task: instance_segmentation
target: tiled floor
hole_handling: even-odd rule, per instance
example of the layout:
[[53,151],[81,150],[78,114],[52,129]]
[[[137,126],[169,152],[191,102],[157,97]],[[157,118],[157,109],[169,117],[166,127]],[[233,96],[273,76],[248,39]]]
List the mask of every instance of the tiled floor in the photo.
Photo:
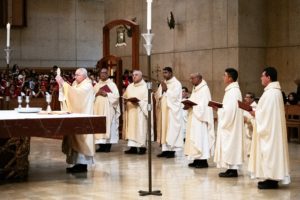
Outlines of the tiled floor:
[[124,141],[120,144],[113,146],[111,153],[96,153],[96,164],[90,168],[88,173],[84,174],[73,175],[65,173],[65,156],[60,152],[61,144],[60,140],[37,138],[32,138],[31,145],[30,166],[29,181],[20,183],[11,183],[0,185],[0,199],[14,199],[18,200],[25,199],[35,200],[66,199],[74,200],[81,199],[106,199],[110,200],[161,199],[171,200],[208,199],[222,199],[226,200],[247,199],[272,199],[285,200],[292,199],[296,200],[300,199],[300,144],[289,143],[290,155],[292,183],[286,187],[282,187],[277,190],[258,190],[256,186],[256,180],[251,180],[248,176],[246,171],[240,172],[240,177],[233,179],[222,179],[217,176],[220,170],[215,168],[213,163],[209,161],[210,167],[207,169],[192,169],[187,167],[188,162],[181,152],[175,159],[158,159],[155,155],[160,152],[157,144],[153,144],[153,190],[161,190],[163,196],[147,196],[141,197],[138,193],[139,190],[148,190],[148,168],[147,155],[124,155],[123,152],[126,148]]

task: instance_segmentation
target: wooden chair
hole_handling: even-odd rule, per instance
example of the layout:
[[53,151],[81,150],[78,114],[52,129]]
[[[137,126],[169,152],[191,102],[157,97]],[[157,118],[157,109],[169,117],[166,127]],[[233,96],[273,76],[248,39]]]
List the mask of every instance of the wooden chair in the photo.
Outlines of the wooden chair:
[[300,143],[300,105],[286,105],[285,108],[286,124],[288,133],[288,141],[290,141],[291,137],[291,133],[289,128],[296,128],[297,130],[297,142]]

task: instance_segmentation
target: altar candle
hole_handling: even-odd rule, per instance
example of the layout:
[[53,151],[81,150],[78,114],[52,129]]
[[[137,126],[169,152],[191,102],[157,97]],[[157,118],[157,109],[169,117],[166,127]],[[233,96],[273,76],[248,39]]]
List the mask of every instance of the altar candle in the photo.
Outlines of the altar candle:
[[152,0],[147,0],[147,29],[150,33],[151,27],[151,6]]
[[10,30],[11,26],[10,23],[7,23],[7,44],[6,42],[7,45],[5,46],[9,47],[10,45]]

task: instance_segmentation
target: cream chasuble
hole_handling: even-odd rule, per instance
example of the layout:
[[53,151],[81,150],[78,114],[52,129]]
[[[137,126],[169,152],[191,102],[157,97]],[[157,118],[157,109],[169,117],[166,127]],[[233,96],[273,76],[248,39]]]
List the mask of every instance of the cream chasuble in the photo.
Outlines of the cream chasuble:
[[148,91],[146,81],[142,80],[138,83],[132,83],[128,85],[124,94],[123,95],[124,98],[130,98],[135,97],[139,99],[141,101],[139,101],[137,106],[130,102],[127,102],[125,106],[124,116],[123,129],[124,135],[123,133],[123,138],[127,140],[131,140],[140,144],[144,146],[146,144],[147,128],[147,121],[148,113],[147,109]]
[[242,102],[242,96],[237,82],[233,82],[228,85],[225,89],[225,94],[223,100],[223,108],[218,108],[218,121],[217,136],[215,153],[214,162],[216,162],[218,168],[239,169],[243,163],[243,112],[238,106],[238,100]]
[[[253,116],[247,111],[243,110],[244,122],[244,131],[245,135],[244,140],[244,156],[247,157],[250,155],[251,145],[252,138],[253,132],[253,128],[255,125],[255,120]],[[257,103],[254,101],[253,101],[250,106],[251,106],[253,110],[256,110]]]
[[270,179],[280,181],[284,184],[289,184],[290,182],[289,159],[286,124],[284,107],[281,89],[279,82],[270,82],[265,88],[264,92],[259,101],[255,112],[256,132],[254,131],[252,138],[252,143],[248,169],[251,172],[252,178],[259,178]]
[[[75,81],[73,82],[72,86],[65,82],[64,81],[63,88],[63,96],[64,94],[66,108],[62,109],[74,113],[78,113],[93,114],[93,108],[94,96],[93,87],[91,81],[87,78],[79,84]],[[85,134],[81,135],[77,135],[67,136],[67,141],[63,141],[63,151],[67,156],[67,162],[68,160],[68,156],[71,156],[72,150],[84,155],[89,156],[94,156],[95,151],[94,138],[94,134]]]
[[118,143],[119,137],[119,129],[118,131],[120,113],[119,96],[120,98],[118,89],[116,85],[112,80],[108,79],[106,81],[102,81],[100,80],[94,87],[94,93],[96,94],[99,90],[103,86],[107,85],[111,91],[111,92],[107,93],[107,94],[106,98],[100,95],[95,98],[94,107],[94,114],[99,115],[106,116],[106,133],[103,133],[95,134],[96,144],[98,140],[102,140],[100,139],[106,140],[107,143]]
[[186,138],[184,153],[189,157],[187,158],[191,160],[198,159],[207,159],[213,156],[215,139],[214,125],[213,112],[212,108],[207,106],[209,101],[211,100],[211,95],[209,89],[205,80],[202,80],[200,84],[193,88],[191,95],[189,99],[197,104],[188,110],[188,118]]
[[162,93],[162,89],[160,85],[155,95],[157,106],[156,104],[157,126],[157,140],[162,144],[168,145],[172,148],[177,148],[177,147],[181,148],[183,145],[183,137],[181,133],[181,128],[182,113],[181,109],[182,91],[182,86],[180,82],[173,76],[170,80],[166,80],[165,82],[168,88],[166,92]]

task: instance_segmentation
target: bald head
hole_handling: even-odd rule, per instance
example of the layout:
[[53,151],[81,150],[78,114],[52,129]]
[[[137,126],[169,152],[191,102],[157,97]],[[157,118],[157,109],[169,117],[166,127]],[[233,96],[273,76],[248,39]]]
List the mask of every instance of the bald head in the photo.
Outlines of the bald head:
[[201,83],[202,79],[202,75],[199,73],[194,73],[190,75],[190,77],[191,83],[195,86],[196,86]]

